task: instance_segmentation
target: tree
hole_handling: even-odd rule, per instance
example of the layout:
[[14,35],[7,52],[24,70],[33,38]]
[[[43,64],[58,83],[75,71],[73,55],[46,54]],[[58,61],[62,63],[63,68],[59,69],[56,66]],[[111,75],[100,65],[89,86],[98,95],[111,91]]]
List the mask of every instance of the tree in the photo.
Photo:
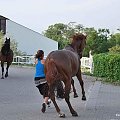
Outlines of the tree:
[[84,31],[87,35],[86,46],[83,53],[83,56],[89,56],[89,51],[93,52],[92,53],[92,54],[96,54],[108,52],[109,45],[108,44],[108,39],[110,35],[109,29],[100,29],[96,30],[93,28],[85,28],[83,29]]
[[112,34],[109,40],[108,39],[109,46],[110,48],[117,45],[120,45],[120,33],[114,33],[116,34]]
[[110,34],[109,29],[100,29],[96,30],[93,28],[86,28],[81,24],[76,24],[76,22],[70,22],[67,24],[60,23],[49,26],[47,30],[44,33],[45,36],[54,40],[58,41],[59,47],[59,49],[63,49],[69,42],[69,40],[70,36],[76,33],[86,33],[87,35],[86,46],[83,53],[83,56],[87,56],[89,55],[89,51],[91,51],[93,55],[94,54],[104,53],[110,51],[107,49],[111,47],[110,46],[108,42],[109,38],[110,38]]
[[97,49],[93,50],[93,53],[98,53],[96,54],[108,52],[109,45],[108,44],[109,33],[110,33],[108,29],[98,29],[98,36],[95,42],[95,48]]
[[14,40],[12,39],[10,44],[12,51],[13,49],[14,55],[14,56],[18,55],[18,50],[17,46],[18,48],[18,43]]
[[92,51],[93,53],[93,51],[95,47],[94,48],[95,44],[95,41],[97,37],[97,31],[93,28],[85,28],[84,31],[87,35],[86,45],[83,53],[83,56],[89,56],[89,51]]
[[109,44],[109,52],[112,53],[119,53],[120,55],[120,33],[116,33],[112,35],[111,36],[111,37],[108,42]]
[[44,30],[46,31],[42,33],[45,35],[45,36],[58,42],[58,49],[63,49],[69,42],[69,40],[70,36],[74,34],[75,33],[75,29],[71,28],[74,27],[69,24],[58,23],[50,26],[49,26],[47,30]]
[[4,42],[4,37],[3,32],[0,32],[0,47],[1,49]]

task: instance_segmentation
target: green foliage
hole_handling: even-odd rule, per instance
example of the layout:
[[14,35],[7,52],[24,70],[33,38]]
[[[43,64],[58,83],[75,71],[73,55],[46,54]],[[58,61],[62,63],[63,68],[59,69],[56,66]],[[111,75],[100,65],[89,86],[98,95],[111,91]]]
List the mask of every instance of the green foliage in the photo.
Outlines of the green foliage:
[[117,34],[112,34],[110,38],[108,40],[109,48],[113,48],[111,47],[118,45],[120,46],[120,33],[115,33]]
[[81,25],[75,25],[71,22],[68,24],[59,23],[49,26],[48,28],[44,33],[43,31],[44,36],[45,36],[58,42],[58,49],[62,49],[70,42],[69,39],[73,34],[77,32],[77,33],[81,31],[83,26]]
[[98,54],[94,55],[93,59],[94,65],[94,75],[100,77],[104,77],[108,79],[109,79],[110,82],[119,82],[120,84],[120,54],[108,54],[102,53],[104,54]]
[[60,23],[53,25],[49,26],[47,30],[43,33],[45,36],[58,42],[58,45],[59,49],[65,48],[64,47],[65,45],[69,43],[68,38],[67,30],[67,26],[61,23]]
[[18,45],[16,41],[15,40],[11,40],[10,46],[14,53],[14,57],[15,56],[17,55],[17,45]]
[[87,56],[88,58],[89,54],[89,51],[91,51],[95,48],[94,45],[95,47],[94,42],[96,40],[97,36],[97,31],[93,28],[85,28],[85,30],[84,28],[85,32],[87,35],[86,45],[83,53],[83,56]]
[[120,45],[115,45],[117,46],[113,46],[112,48],[109,48],[109,52],[112,53],[116,53],[120,54]]
[[93,28],[84,28],[84,31],[87,35],[87,41],[86,46],[84,50],[83,56],[88,56],[89,55],[89,51],[93,52],[92,53],[92,54],[96,54],[108,52],[109,44],[108,43],[108,39],[110,35],[109,29],[100,29],[96,30]]
[[[77,24],[71,22],[68,24],[59,23],[49,26],[48,28],[43,34],[47,37],[56,41],[58,41],[58,43],[59,49],[63,49],[70,41],[69,40],[70,36],[76,33],[83,32],[87,34],[86,46],[83,53],[83,56],[88,56],[89,54],[90,49],[92,52],[92,54],[97,54],[101,53],[108,52],[108,48],[113,47],[108,45],[110,45],[110,43],[108,42],[110,35],[109,29],[100,29],[96,30],[93,28],[85,28],[83,25],[79,24],[75,25]],[[110,41],[112,42],[113,40],[111,39]]]
[[4,42],[4,36],[2,32],[0,32],[0,48],[1,48]]

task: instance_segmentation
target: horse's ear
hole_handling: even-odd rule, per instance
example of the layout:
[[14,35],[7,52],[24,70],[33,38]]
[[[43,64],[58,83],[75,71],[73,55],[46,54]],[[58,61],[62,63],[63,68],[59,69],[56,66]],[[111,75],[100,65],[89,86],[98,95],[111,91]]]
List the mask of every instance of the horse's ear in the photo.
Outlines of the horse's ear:
[[85,38],[85,41],[87,39],[87,35],[88,34],[84,33],[83,34]]
[[8,39],[9,41],[10,43],[10,38]]
[[11,39],[6,37],[6,40],[10,40]]

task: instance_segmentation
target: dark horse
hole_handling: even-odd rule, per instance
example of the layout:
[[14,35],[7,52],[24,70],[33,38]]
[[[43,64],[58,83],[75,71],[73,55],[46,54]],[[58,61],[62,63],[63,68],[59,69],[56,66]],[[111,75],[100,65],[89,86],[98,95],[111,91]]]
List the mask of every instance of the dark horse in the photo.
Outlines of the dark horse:
[[2,70],[2,75],[1,79],[4,79],[4,62],[8,63],[7,64],[6,70],[5,77],[8,77],[8,71],[9,67],[11,64],[13,60],[13,52],[10,48],[10,37],[8,40],[6,37],[6,40],[3,45],[0,52],[0,58]]
[[82,79],[80,65],[80,58],[82,57],[82,53],[86,43],[86,36],[83,34],[76,34],[72,36],[71,44],[67,46],[64,50],[60,50],[52,51],[47,57],[45,63],[45,69],[46,79],[48,83],[50,92],[50,96],[53,103],[55,107],[57,112],[59,115],[59,117],[65,117],[65,114],[60,111],[60,109],[55,100],[55,96],[54,89],[57,81],[58,81],[62,80],[65,86],[64,90],[65,90],[64,96],[69,108],[72,115],[73,116],[78,116],[77,112],[74,110],[70,102],[69,97],[69,93],[70,93],[72,77],[75,76],[77,76],[78,79],[82,89],[82,100],[86,100],[86,98],[84,88],[84,83]]

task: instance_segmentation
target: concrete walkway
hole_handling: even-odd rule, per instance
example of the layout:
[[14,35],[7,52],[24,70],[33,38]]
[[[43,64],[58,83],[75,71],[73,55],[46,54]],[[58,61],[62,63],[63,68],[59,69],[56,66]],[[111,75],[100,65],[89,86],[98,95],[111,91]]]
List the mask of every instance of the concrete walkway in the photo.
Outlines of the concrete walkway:
[[86,107],[84,115],[81,116],[81,120],[120,120],[120,86],[116,86],[109,84],[101,83],[101,81],[95,81],[95,82],[89,94],[89,96],[88,100],[86,104]]
[[[34,76],[34,69],[24,68],[11,67],[9,77],[5,79],[0,79],[0,120],[62,120],[58,116],[54,107],[51,103],[51,107],[47,110],[45,114],[41,113],[42,96],[39,95],[39,93],[34,84],[33,78]],[[84,75],[81,77],[83,77],[85,88],[86,93],[87,101],[82,101],[81,98],[81,89],[78,81],[76,79],[75,82],[75,86],[77,90],[77,92],[79,96],[78,98],[73,98],[73,93],[70,94],[70,100],[73,107],[77,112],[79,116],[77,117],[72,117],[70,113],[67,105],[65,101],[66,100],[57,100],[58,105],[59,104],[60,108],[66,115],[66,116],[65,120],[116,120],[120,120],[120,86],[116,86],[108,84],[104,84],[100,81],[96,81],[94,77]]]

